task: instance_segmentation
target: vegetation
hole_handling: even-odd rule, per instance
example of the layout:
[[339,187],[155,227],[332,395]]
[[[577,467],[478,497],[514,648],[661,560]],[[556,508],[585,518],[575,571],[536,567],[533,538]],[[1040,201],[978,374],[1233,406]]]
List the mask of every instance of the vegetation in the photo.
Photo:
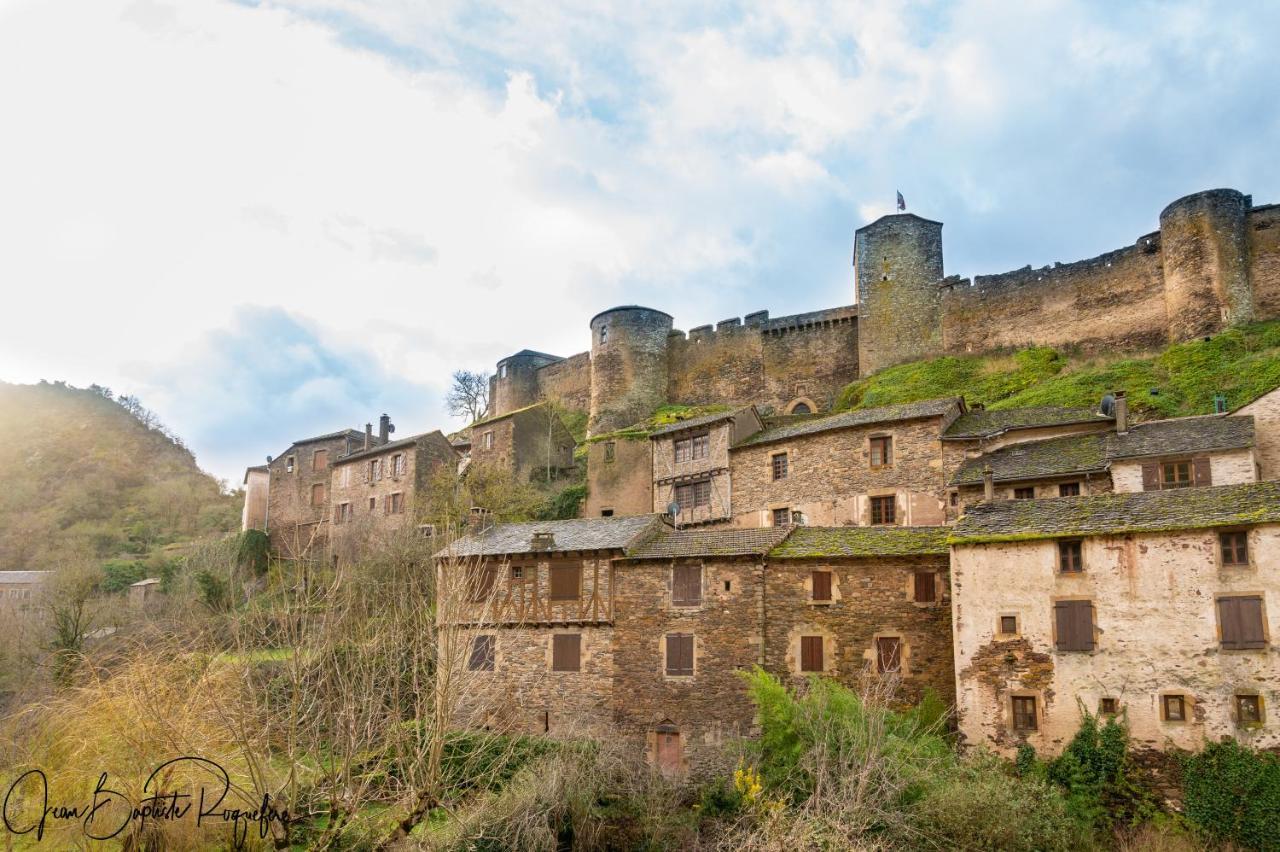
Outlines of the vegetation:
[[1280,850],[1280,756],[1253,752],[1232,740],[1209,744],[1201,753],[1188,756],[1183,763],[1183,779],[1185,794],[1184,810],[1188,819],[1216,841],[1233,844],[1241,848],[1264,850]]
[[657,429],[697,417],[729,411],[731,406],[716,404],[696,406],[668,404],[659,407],[648,418],[630,426],[612,432],[595,435],[585,440],[592,442],[608,440],[644,440]]
[[840,410],[880,406],[962,394],[969,403],[982,403],[992,409],[1045,405],[1094,408],[1105,393],[1119,389],[1127,391],[1133,413],[1149,418],[1213,413],[1215,395],[1224,394],[1230,409],[1242,405],[1280,385],[1280,320],[1227,330],[1209,339],[1171,345],[1162,351],[1132,356],[1083,356],[1046,347],[1034,347],[1003,355],[979,356],[949,356],[890,367],[844,387],[835,406]]

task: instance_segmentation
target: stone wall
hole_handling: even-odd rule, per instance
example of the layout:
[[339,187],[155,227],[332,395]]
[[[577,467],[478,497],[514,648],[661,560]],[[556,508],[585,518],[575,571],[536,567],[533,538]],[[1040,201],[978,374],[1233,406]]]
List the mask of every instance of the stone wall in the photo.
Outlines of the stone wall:
[[[316,557],[326,544],[331,466],[339,456],[347,451],[350,439],[344,435],[323,441],[312,441],[294,445],[270,463],[270,484],[267,504],[267,529],[272,549],[284,558]],[[318,484],[325,487],[323,506],[311,506],[312,487]],[[322,450],[327,453],[327,464],[321,470],[314,469],[315,452]],[[290,459],[293,459],[293,470],[289,471]]]
[[[1224,593],[1261,594],[1272,641],[1280,627],[1280,527],[1272,525],[1251,530],[1249,544],[1254,565],[1238,569],[1220,566],[1216,530],[1086,538],[1083,549],[1084,571],[1074,575],[1057,571],[1057,545],[1053,540],[954,546],[951,566],[960,731],[969,743],[989,742],[1008,755],[1024,740],[1044,754],[1057,753],[1076,732],[1082,707],[1096,713],[1102,698],[1116,698],[1125,709],[1136,747],[1197,749],[1206,741],[1232,735],[1257,748],[1280,746],[1280,671],[1275,664],[1275,646],[1255,651],[1231,651],[1220,648],[1215,596]],[[1090,652],[1059,652],[1054,645],[1054,601],[1087,598],[1094,604],[1095,648]],[[1235,694],[1263,694],[1266,722],[1257,728],[1238,727],[1232,716]],[[1040,730],[1028,734],[1012,730],[1012,695],[1036,698]],[[1187,722],[1163,721],[1159,707],[1162,694],[1183,694],[1188,700]],[[1001,615],[1017,617],[1017,634],[1000,634]]]
[[[926,688],[932,688],[948,705],[954,698],[954,673],[951,649],[951,622],[947,556],[925,557],[879,557],[872,559],[770,560],[766,574],[765,615],[765,668],[795,683],[808,675],[800,671],[800,636],[823,636],[825,672],[849,686],[884,677],[876,671],[876,638],[893,636],[901,640],[902,670],[896,694],[898,703],[916,703]],[[934,572],[936,602],[918,604],[914,599],[915,572]],[[831,571],[831,603],[819,603],[812,600],[812,571]]]
[[[701,523],[728,520],[731,514],[730,447],[733,429],[731,421],[725,420],[705,428],[664,434],[651,440],[652,450],[653,512],[666,512],[667,507],[675,498],[676,485],[710,478],[710,502],[708,506],[683,508],[676,520],[681,524]],[[707,458],[675,462],[674,445],[675,440],[704,432],[709,432],[710,445]]]
[[[1106,473],[1096,473],[1087,475],[1066,476],[1013,482],[995,482],[995,492],[997,500],[1015,499],[1014,492],[1016,488],[1033,487],[1036,499],[1056,498],[1060,496],[1059,487],[1062,483],[1079,483],[1081,496],[1109,493],[1113,491],[1111,477]],[[959,489],[958,496],[959,507],[962,513],[964,507],[980,502],[984,499],[984,485],[965,485]]]
[[905,213],[885,216],[857,230],[854,239],[854,277],[861,328],[858,343],[861,369],[868,374],[898,363],[935,356],[942,348],[942,309],[939,283],[944,277],[941,223]]
[[[1257,477],[1256,459],[1253,449],[1223,452],[1197,453],[1194,456],[1208,456],[1210,460],[1210,476],[1212,485],[1222,485],[1244,483],[1256,481]],[[1159,461],[1153,458],[1117,461],[1112,463],[1110,472],[1115,492],[1143,492],[1142,466],[1144,462]],[[1176,458],[1187,458],[1184,454]]]
[[591,360],[589,352],[583,352],[539,369],[536,376],[538,398],[551,401],[575,412],[588,412],[590,407],[591,383]]
[[1256,455],[1261,468],[1261,478],[1266,479],[1280,479],[1280,389],[1276,389],[1238,410],[1236,414],[1253,416],[1255,421]]
[[[942,418],[830,430],[763,444],[754,444],[736,448],[730,453],[733,488],[733,525],[751,527],[772,525],[772,510],[785,507],[803,513],[807,524],[818,526],[866,525],[870,523],[869,496],[896,495],[898,524],[931,525],[944,523],[948,476],[943,468]],[[870,467],[870,439],[873,435],[893,437],[893,464],[888,467]],[[789,477],[778,481],[772,480],[772,456],[787,453]]]
[[1250,280],[1253,288],[1255,313],[1258,318],[1264,319],[1280,317],[1280,203],[1252,208],[1248,215],[1246,231]]
[[[653,511],[653,474],[652,449],[648,438],[630,439],[619,438],[608,441],[595,441],[587,445],[588,493],[582,513],[582,517],[600,517],[606,509],[616,516],[647,514]],[[610,443],[613,448],[613,460],[607,459]]]

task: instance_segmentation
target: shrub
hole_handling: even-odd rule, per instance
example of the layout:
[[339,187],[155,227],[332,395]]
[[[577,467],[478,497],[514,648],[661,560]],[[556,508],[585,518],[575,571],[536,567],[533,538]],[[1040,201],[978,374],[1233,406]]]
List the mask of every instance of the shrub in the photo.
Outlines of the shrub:
[[238,567],[251,571],[253,576],[262,577],[267,573],[269,562],[270,548],[269,537],[264,531],[256,529],[247,529],[237,537],[237,548],[236,559]]
[[1128,754],[1128,726],[1118,717],[1109,718],[1104,725],[1099,726],[1097,717],[1085,710],[1078,731],[1064,751],[1048,765],[1048,778],[1063,789],[1067,797],[1068,810],[1086,825],[1099,829],[1109,828],[1115,823],[1134,824],[1153,815],[1155,811],[1150,795],[1136,782],[1134,769]]
[[134,583],[146,578],[146,566],[141,561],[115,560],[109,560],[102,565],[103,578],[99,585],[102,592],[107,593],[116,593],[124,590]]
[[1262,850],[1280,850],[1280,758],[1273,754],[1257,753],[1231,740],[1210,744],[1200,753],[1188,757],[1183,760],[1184,812],[1188,819],[1219,841],[1230,842],[1246,848]]

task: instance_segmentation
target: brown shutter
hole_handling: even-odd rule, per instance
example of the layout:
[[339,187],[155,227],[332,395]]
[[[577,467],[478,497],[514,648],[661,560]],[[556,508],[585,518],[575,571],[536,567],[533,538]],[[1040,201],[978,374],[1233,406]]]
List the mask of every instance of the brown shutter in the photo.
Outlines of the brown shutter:
[[702,569],[700,565],[678,565],[673,568],[672,593],[672,603],[676,605],[696,605],[701,603],[701,579]]
[[801,636],[801,671],[823,671],[823,641],[821,636]]
[[558,634],[553,636],[553,660],[552,665],[554,671],[578,671],[580,667],[580,648],[581,636],[577,634]]
[[877,659],[879,672],[884,673],[897,672],[900,668],[901,646],[900,637],[881,637],[876,640]]
[[1063,651],[1087,651],[1093,649],[1093,613],[1091,601],[1057,601],[1055,605],[1055,618],[1057,630],[1057,649]]
[[1193,484],[1196,486],[1208,486],[1212,484],[1210,460],[1208,457],[1198,457],[1193,459]]
[[827,601],[831,600],[831,572],[827,571],[812,571],[812,599],[816,601]]
[[1235,649],[1241,647],[1240,643],[1242,632],[1237,602],[1237,598],[1220,598],[1218,602],[1219,617],[1221,637],[1221,646],[1225,649]]
[[936,596],[935,575],[931,572],[916,572],[914,576],[914,593],[916,602],[936,602]]
[[1265,638],[1261,597],[1248,597],[1239,599],[1238,605],[1242,630],[1241,639],[1241,645],[1245,648],[1266,648],[1266,638]]
[[667,654],[666,671],[668,675],[677,676],[691,676],[693,672],[693,636],[686,634],[670,634],[666,636],[667,648]]
[[1151,462],[1142,464],[1143,491],[1150,491],[1159,490],[1160,485],[1159,478],[1159,464],[1155,462]]
[[550,566],[550,596],[552,600],[578,600],[580,595],[580,565],[560,564]]

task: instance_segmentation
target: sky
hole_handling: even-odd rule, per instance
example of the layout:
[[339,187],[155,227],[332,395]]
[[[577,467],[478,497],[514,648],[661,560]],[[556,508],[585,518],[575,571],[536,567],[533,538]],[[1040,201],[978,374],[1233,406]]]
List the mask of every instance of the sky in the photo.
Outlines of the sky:
[[1182,194],[1229,185],[1264,203],[1280,201],[1280,65],[1274,58],[1280,3],[847,0],[766,4],[516,0],[499,4],[406,0],[61,0],[0,0],[0,381],[62,380],[136,395],[190,445],[203,468],[229,481],[297,439],[392,416],[399,435],[463,426],[442,404],[453,369],[492,370],[497,359],[525,348],[568,356],[589,348],[588,319],[613,304],[638,303],[667,311],[683,329],[764,309],[776,316],[852,303],[852,231],[892,209],[900,190],[910,211],[944,222],[945,272],[967,276],[1100,255],[1157,228],[1159,210]]

